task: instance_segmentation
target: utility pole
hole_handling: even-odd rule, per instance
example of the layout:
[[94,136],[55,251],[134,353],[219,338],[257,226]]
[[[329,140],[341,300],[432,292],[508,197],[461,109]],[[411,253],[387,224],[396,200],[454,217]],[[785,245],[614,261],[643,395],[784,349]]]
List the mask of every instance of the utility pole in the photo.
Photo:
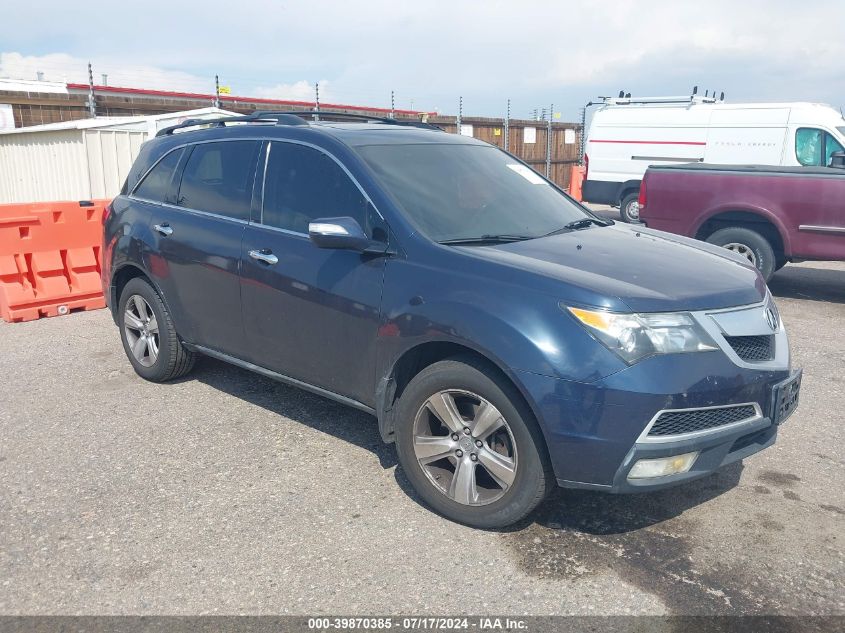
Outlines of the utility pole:
[[215,108],[220,108],[219,77],[218,75],[215,75],[215,96],[213,104]]
[[504,150],[509,152],[509,133],[510,127],[509,122],[510,118],[511,102],[509,98],[507,101],[507,106],[506,117],[504,123]]
[[315,108],[316,112],[312,117],[314,121],[320,121],[319,113],[320,109],[319,90],[319,82],[315,82]]
[[462,120],[462,95],[459,98],[459,105],[458,112],[456,120],[456,132],[459,136],[461,134]]
[[587,104],[587,106],[581,108],[580,134],[579,137],[579,165],[583,166],[584,162],[585,145],[586,123],[586,117],[587,107],[591,104]]
[[550,106],[549,115],[547,123],[546,155],[545,174],[546,178],[550,178],[551,174],[551,163],[552,141],[552,122],[554,107],[553,103]]
[[88,66],[89,92],[88,104],[89,114],[91,118],[96,118],[96,104],[94,92],[94,87],[92,65],[89,61]]

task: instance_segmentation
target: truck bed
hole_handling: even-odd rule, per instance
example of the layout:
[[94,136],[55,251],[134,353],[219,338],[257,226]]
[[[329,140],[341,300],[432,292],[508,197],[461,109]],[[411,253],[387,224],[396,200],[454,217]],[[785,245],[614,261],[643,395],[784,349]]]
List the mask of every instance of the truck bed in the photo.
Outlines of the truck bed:
[[831,167],[804,167],[756,165],[731,165],[696,163],[686,163],[682,164],[660,165],[649,165],[649,171],[667,171],[674,172],[679,171],[709,173],[753,175],[767,175],[822,176],[845,178],[845,170]]

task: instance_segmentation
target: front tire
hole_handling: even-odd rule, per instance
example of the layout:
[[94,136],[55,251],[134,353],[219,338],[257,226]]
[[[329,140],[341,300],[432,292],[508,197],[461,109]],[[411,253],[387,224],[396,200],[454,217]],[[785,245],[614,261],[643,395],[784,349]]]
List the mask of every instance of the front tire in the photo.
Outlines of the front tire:
[[630,223],[639,223],[639,192],[628,193],[621,201],[620,206],[620,214],[622,221]]
[[515,388],[492,367],[472,357],[456,357],[432,364],[412,379],[402,394],[397,407],[396,440],[399,461],[408,479],[425,502],[438,513],[456,522],[479,528],[500,528],[513,524],[528,515],[543,499],[554,482],[541,433],[530,411]]
[[126,354],[136,373],[144,379],[154,382],[163,382],[183,376],[191,370],[195,362],[196,354],[186,349],[179,339],[169,312],[163,301],[155,289],[145,279],[135,278],[129,281],[122,291],[118,306],[119,324],[123,346]]
[[776,261],[774,249],[766,238],[756,231],[741,227],[731,227],[718,230],[708,237],[706,241],[712,244],[724,247],[744,257],[759,270],[766,281],[770,280],[776,269]]

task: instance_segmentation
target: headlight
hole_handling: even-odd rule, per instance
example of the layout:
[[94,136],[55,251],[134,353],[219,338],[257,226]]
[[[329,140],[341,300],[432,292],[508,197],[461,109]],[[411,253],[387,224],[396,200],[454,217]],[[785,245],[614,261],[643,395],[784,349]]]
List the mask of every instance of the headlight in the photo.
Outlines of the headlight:
[[612,351],[619,355],[626,363],[632,364],[650,355],[717,350],[718,346],[688,313],[659,313],[627,314],[569,307],[565,308],[600,341]]

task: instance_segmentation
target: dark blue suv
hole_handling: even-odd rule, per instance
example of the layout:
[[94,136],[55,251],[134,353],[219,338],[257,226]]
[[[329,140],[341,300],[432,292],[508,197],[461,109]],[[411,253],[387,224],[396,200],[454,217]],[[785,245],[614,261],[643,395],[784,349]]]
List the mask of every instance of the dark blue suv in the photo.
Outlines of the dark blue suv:
[[163,131],[145,145],[104,221],[104,289],[130,362],[141,377],[162,382],[188,373],[198,353],[213,356],[376,415],[383,440],[396,443],[400,464],[422,499],[452,520],[479,527],[506,526],[529,514],[554,484],[616,493],[649,490],[688,481],[768,447],[797,403],[801,371],[791,371],[787,336],[761,274],[745,260],[710,244],[598,218],[513,156],[481,141],[391,119],[351,122],[342,116],[313,122],[290,113],[261,113],[211,122],[190,121]]

